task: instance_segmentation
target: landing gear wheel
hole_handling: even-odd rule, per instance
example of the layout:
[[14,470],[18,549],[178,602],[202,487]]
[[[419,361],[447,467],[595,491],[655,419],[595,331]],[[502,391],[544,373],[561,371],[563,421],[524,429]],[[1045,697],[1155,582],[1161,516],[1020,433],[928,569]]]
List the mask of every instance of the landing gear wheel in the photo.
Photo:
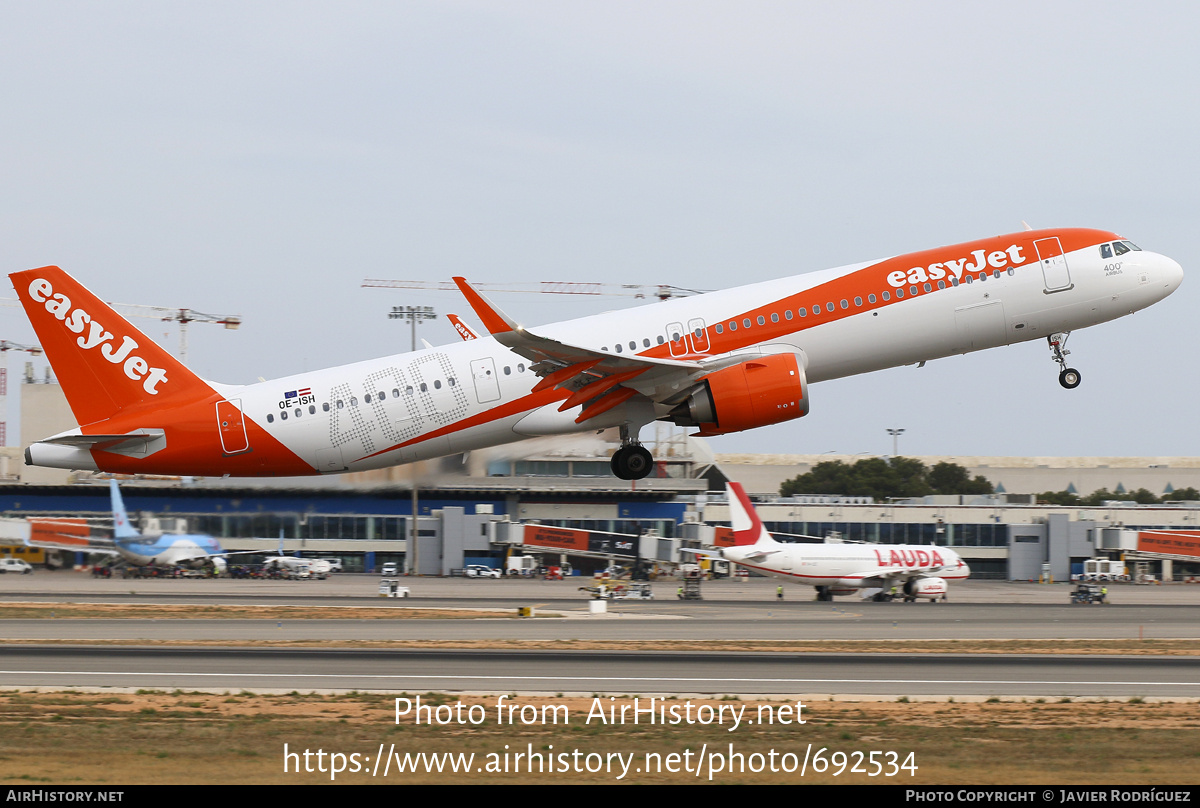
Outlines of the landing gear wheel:
[[637,480],[648,476],[653,468],[653,458],[650,452],[638,443],[620,447],[614,454],[610,463],[612,472],[617,478],[625,480]]
[[1059,376],[1059,382],[1061,386],[1067,389],[1074,389],[1079,386],[1081,379],[1081,374],[1075,368],[1064,368]]

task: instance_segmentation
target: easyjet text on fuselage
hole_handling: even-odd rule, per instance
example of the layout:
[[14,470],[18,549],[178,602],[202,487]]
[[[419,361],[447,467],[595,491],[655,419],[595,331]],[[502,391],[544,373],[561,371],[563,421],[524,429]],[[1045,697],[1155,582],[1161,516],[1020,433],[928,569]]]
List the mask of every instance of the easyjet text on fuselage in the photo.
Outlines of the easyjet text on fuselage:
[[919,266],[906,270],[895,270],[887,275],[888,284],[896,288],[911,284],[916,284],[943,279],[950,275],[960,281],[965,272],[976,272],[987,268],[1000,269],[1025,263],[1027,259],[1022,253],[1023,246],[1014,244],[1003,250],[988,251],[981,249],[974,250],[970,255],[958,259],[935,262],[924,267]]

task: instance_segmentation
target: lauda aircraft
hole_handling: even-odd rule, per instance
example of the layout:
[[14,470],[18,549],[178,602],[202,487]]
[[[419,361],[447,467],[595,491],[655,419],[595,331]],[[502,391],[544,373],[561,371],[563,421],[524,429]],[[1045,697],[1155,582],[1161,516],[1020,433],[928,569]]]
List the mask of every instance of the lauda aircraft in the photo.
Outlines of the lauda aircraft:
[[501,313],[460,277],[456,281],[490,336],[246,386],[203,381],[58,267],[33,268],[10,276],[80,426],[27,447],[27,464],[122,473],[249,476],[307,475],[365,470],[474,450],[527,438],[619,427],[622,444],[610,462],[617,478],[638,480],[653,471],[652,455],[637,440],[641,428],[657,419],[699,428],[699,436],[721,435],[798,418],[810,411],[808,384],[1033,339],[1047,339],[1064,388],[1077,387],[1081,374],[1066,365],[1065,338],[1071,331],[1132,313],[1167,297],[1183,279],[1179,263],[1139,248],[1114,233],[1081,229],[1029,231],[572,320],[527,330]]
[[767,532],[740,483],[727,484],[729,503],[735,546],[716,551],[689,551],[721,558],[767,575],[815,587],[818,600],[829,601],[836,595],[860,594],[881,601],[901,597],[907,602],[922,598],[934,601],[947,598],[948,581],[968,579],[971,570],[952,549],[934,545],[897,545],[862,543],[835,544],[813,543],[779,543]]

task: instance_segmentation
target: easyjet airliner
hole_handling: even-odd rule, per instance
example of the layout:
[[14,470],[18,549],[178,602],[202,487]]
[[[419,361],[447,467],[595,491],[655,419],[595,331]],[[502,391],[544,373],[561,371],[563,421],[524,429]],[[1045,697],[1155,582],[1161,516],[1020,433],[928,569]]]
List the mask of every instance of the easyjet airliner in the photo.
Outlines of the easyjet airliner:
[[809,383],[1035,339],[1047,339],[1063,387],[1076,387],[1081,375],[1065,362],[1064,340],[1071,331],[1132,313],[1165,298],[1182,282],[1182,268],[1168,257],[1140,249],[1115,233],[1082,229],[1028,231],[567,321],[528,330],[504,315],[460,277],[455,281],[491,335],[242,387],[203,381],[58,267],[44,267],[10,275],[80,426],[27,447],[27,464],[126,473],[250,476],[306,475],[365,470],[482,448],[532,437],[619,427],[622,444],[610,463],[617,478],[638,480],[653,471],[653,459],[638,439],[641,428],[657,419],[699,428],[698,436],[720,435],[799,418],[809,412]]

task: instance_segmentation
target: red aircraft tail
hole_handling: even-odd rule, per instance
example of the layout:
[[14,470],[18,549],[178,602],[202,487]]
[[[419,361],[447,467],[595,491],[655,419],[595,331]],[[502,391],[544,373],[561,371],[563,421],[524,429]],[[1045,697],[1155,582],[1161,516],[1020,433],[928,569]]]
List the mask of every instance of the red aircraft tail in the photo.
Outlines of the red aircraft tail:
[[212,397],[212,389],[163,348],[156,344],[60,268],[50,266],[9,275],[73,412],[81,426],[105,420],[131,407]]

